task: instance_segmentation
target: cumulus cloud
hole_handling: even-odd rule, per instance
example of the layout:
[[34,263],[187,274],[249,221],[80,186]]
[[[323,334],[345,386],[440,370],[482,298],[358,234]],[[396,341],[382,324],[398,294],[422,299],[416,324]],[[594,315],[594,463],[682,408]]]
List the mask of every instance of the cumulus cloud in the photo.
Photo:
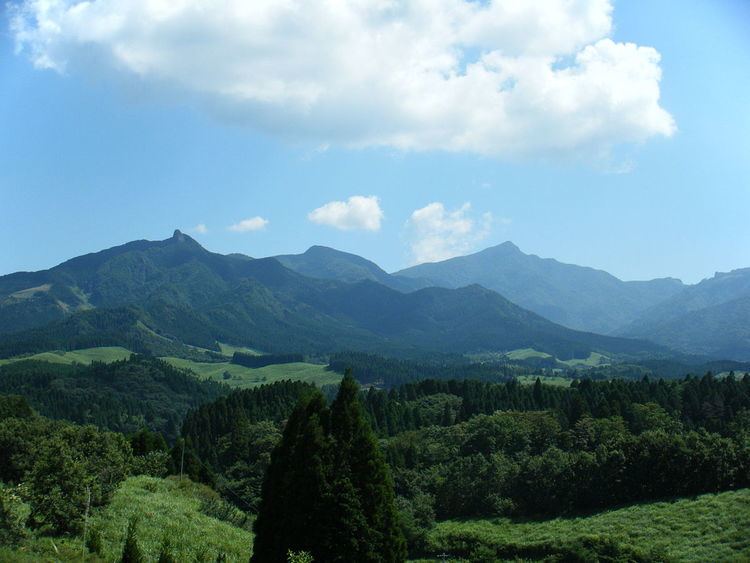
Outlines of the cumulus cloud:
[[242,233],[263,230],[269,224],[268,220],[259,216],[245,219],[228,227],[228,230]]
[[376,231],[380,229],[383,212],[376,196],[364,196],[359,195],[350,197],[346,201],[332,201],[308,213],[308,219],[317,224],[330,226],[342,230],[363,230]]
[[192,232],[198,234],[204,234],[208,233],[208,229],[206,225],[202,223],[201,223],[197,225],[192,229],[191,230]]
[[670,135],[676,130],[672,116],[660,106],[660,55],[654,48],[612,40],[612,0],[483,0],[342,0],[334,3],[309,0],[226,0],[217,3],[206,0],[24,0],[12,12],[12,28],[18,50],[27,53],[37,67],[72,73],[118,73],[164,91],[178,99],[196,101],[219,117],[297,141],[351,147],[386,146],[400,149],[460,151],[497,156],[579,154],[601,158],[614,145]]
[[[448,212],[442,202],[433,202],[422,208],[415,210],[407,223],[411,237],[410,247],[412,263],[435,262],[466,254],[474,250],[476,244],[488,236],[493,220],[491,213],[484,213],[478,221],[471,215],[471,204],[467,202],[457,209]],[[503,222],[509,221],[503,218]]]

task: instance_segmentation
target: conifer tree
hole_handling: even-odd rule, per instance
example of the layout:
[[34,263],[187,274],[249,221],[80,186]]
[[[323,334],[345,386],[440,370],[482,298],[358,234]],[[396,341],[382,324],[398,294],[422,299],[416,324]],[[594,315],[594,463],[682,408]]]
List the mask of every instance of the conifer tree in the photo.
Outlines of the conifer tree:
[[136,534],[137,518],[131,518],[128,527],[124,546],[121,558],[121,563],[144,563],[144,558],[137,541]]
[[318,560],[327,560],[322,554],[326,553],[325,543],[331,504],[330,474],[332,450],[329,435],[329,411],[320,392],[302,399],[289,418],[280,443],[273,452],[263,485],[259,513],[254,528],[256,534],[252,562],[266,562],[285,561],[288,549],[308,551],[315,554]]
[[331,424],[340,474],[348,476],[354,491],[361,504],[361,510],[366,526],[361,535],[359,548],[352,560],[363,561],[403,561],[406,555],[405,541],[401,532],[395,507],[393,485],[389,471],[372,430],[365,417],[363,409],[358,397],[359,387],[349,371],[343,379],[336,399],[331,408]]
[[307,551],[318,561],[337,562],[404,561],[406,554],[406,545],[400,528],[394,503],[393,482],[358,397],[359,388],[349,373],[342,381],[337,398],[330,409],[326,407],[324,398],[319,392],[301,401],[288,420],[281,442],[273,453],[263,486],[259,514],[254,527],[256,535],[252,562],[285,562],[288,551]]

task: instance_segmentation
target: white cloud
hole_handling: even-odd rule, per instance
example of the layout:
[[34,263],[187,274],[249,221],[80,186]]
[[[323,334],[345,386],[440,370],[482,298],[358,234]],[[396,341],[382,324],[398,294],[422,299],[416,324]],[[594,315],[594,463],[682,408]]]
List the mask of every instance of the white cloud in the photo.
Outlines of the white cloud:
[[225,0],[217,3],[206,0],[26,0],[13,10],[12,27],[18,50],[26,52],[37,67],[72,73],[120,74],[181,101],[196,101],[219,117],[315,146],[387,146],[401,149],[463,151],[498,156],[576,154],[602,159],[615,144],[641,142],[653,136],[669,136],[676,130],[673,118],[659,105],[660,55],[654,48],[612,41],[612,0],[483,0],[345,0],[323,3],[312,0]]
[[259,216],[245,219],[228,227],[228,230],[235,232],[247,232],[263,230],[269,224],[268,220]]
[[191,231],[197,234],[204,234],[208,233],[208,229],[206,225],[202,223],[201,223],[197,225],[191,230]]
[[356,229],[374,231],[379,230],[384,211],[380,208],[379,199],[375,196],[357,196],[349,197],[347,201],[332,201],[314,210],[308,214],[308,219],[317,224],[331,226],[341,230],[352,230]]
[[[407,223],[411,236],[410,248],[412,263],[435,262],[466,254],[474,250],[475,246],[489,234],[493,219],[491,213],[484,213],[478,221],[471,216],[471,205],[467,202],[457,209],[452,211],[446,211],[444,204],[440,202],[433,202],[422,208],[415,210]],[[510,220],[502,219],[503,224]]]

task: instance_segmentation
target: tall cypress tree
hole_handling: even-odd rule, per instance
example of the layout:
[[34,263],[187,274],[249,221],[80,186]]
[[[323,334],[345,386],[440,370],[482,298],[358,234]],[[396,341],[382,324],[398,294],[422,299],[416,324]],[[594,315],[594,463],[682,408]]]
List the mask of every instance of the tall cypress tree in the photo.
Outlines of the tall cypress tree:
[[349,373],[343,379],[337,398],[329,410],[320,392],[302,400],[288,420],[280,445],[274,450],[263,486],[259,514],[255,524],[256,537],[252,562],[285,562],[288,550],[310,552],[316,561],[345,562],[404,561],[406,554],[406,544],[400,529],[394,504],[393,484],[382,454],[359,401],[357,384]]
[[317,393],[301,400],[289,418],[280,443],[273,451],[262,488],[261,501],[254,529],[256,534],[252,562],[284,562],[288,549],[313,552],[320,561],[325,553],[325,537],[331,501],[330,471],[332,451],[329,434],[329,411],[321,394]]
[[365,417],[363,409],[358,397],[359,386],[348,370],[331,409],[331,427],[341,471],[348,474],[353,488],[361,504],[362,514],[367,526],[357,553],[353,560],[362,561],[385,561],[390,562],[403,561],[406,556],[406,544],[400,529],[394,502],[393,483],[389,471],[372,430]]

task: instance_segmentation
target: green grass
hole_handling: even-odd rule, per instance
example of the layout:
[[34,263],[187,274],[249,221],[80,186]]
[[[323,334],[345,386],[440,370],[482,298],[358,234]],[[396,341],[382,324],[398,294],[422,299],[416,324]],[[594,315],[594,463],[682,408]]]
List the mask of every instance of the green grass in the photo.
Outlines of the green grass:
[[519,382],[525,385],[533,385],[536,381],[538,377],[543,384],[564,387],[569,387],[573,379],[560,376],[529,375],[521,375],[516,377]]
[[599,353],[595,352],[591,352],[587,358],[583,359],[575,359],[560,361],[562,363],[570,367],[594,367],[611,363],[610,358]]
[[257,350],[245,347],[231,345],[223,343],[219,343],[220,350],[221,354],[228,357],[232,357],[235,352],[239,352],[247,354],[256,355],[261,355],[261,352]]
[[88,528],[101,536],[101,550],[99,554],[87,553],[83,560],[82,537],[31,537],[14,547],[0,547],[0,561],[27,562],[71,562],[84,560],[90,562],[115,562],[120,560],[128,523],[132,517],[137,516],[136,538],[147,562],[157,561],[165,536],[170,539],[174,560],[183,561],[213,563],[219,553],[224,553],[228,562],[247,562],[252,552],[253,533],[207,514],[212,511],[207,506],[216,506],[217,494],[206,486],[173,477],[162,479],[144,476],[128,478],[122,483],[107,506],[93,512]]
[[[174,357],[161,358],[178,368],[190,369],[200,378],[224,383],[234,388],[248,388],[283,380],[295,380],[309,382],[317,385],[334,384],[338,383],[342,378],[341,374],[328,370],[326,365],[303,363],[278,364],[257,368],[249,368],[227,362],[205,363]],[[229,379],[224,378],[225,371],[231,375]]]
[[148,561],[156,561],[163,539],[168,536],[174,548],[174,554],[177,561],[215,561],[218,553],[225,553],[228,561],[247,561],[251,555],[253,537],[251,532],[209,516],[201,512],[202,500],[217,495],[208,488],[185,480],[181,483],[177,478],[161,479],[143,476],[129,478],[120,486],[109,505],[92,519],[92,527],[101,531],[104,558],[109,561],[115,561],[121,552],[128,523],[131,517],[137,515],[139,519],[137,534],[138,542]]
[[517,349],[506,353],[505,356],[510,360],[516,360],[520,361],[532,358],[549,358],[553,357],[550,354],[536,350],[532,348],[525,348],[523,349]]
[[704,495],[690,499],[634,505],[589,516],[517,523],[507,519],[464,521],[450,521],[439,523],[429,535],[430,552],[439,553],[460,549],[460,545],[482,545],[494,550],[509,546],[527,549],[536,545],[594,537],[596,541],[613,541],[628,550],[663,553],[667,560],[688,561],[750,561],[750,488],[736,491]]
[[97,347],[70,351],[58,351],[44,352],[32,355],[20,356],[0,360],[0,365],[22,360],[33,360],[46,361],[51,363],[68,364],[76,363],[89,364],[94,361],[103,362],[111,362],[126,359],[130,357],[131,351],[121,347]]

